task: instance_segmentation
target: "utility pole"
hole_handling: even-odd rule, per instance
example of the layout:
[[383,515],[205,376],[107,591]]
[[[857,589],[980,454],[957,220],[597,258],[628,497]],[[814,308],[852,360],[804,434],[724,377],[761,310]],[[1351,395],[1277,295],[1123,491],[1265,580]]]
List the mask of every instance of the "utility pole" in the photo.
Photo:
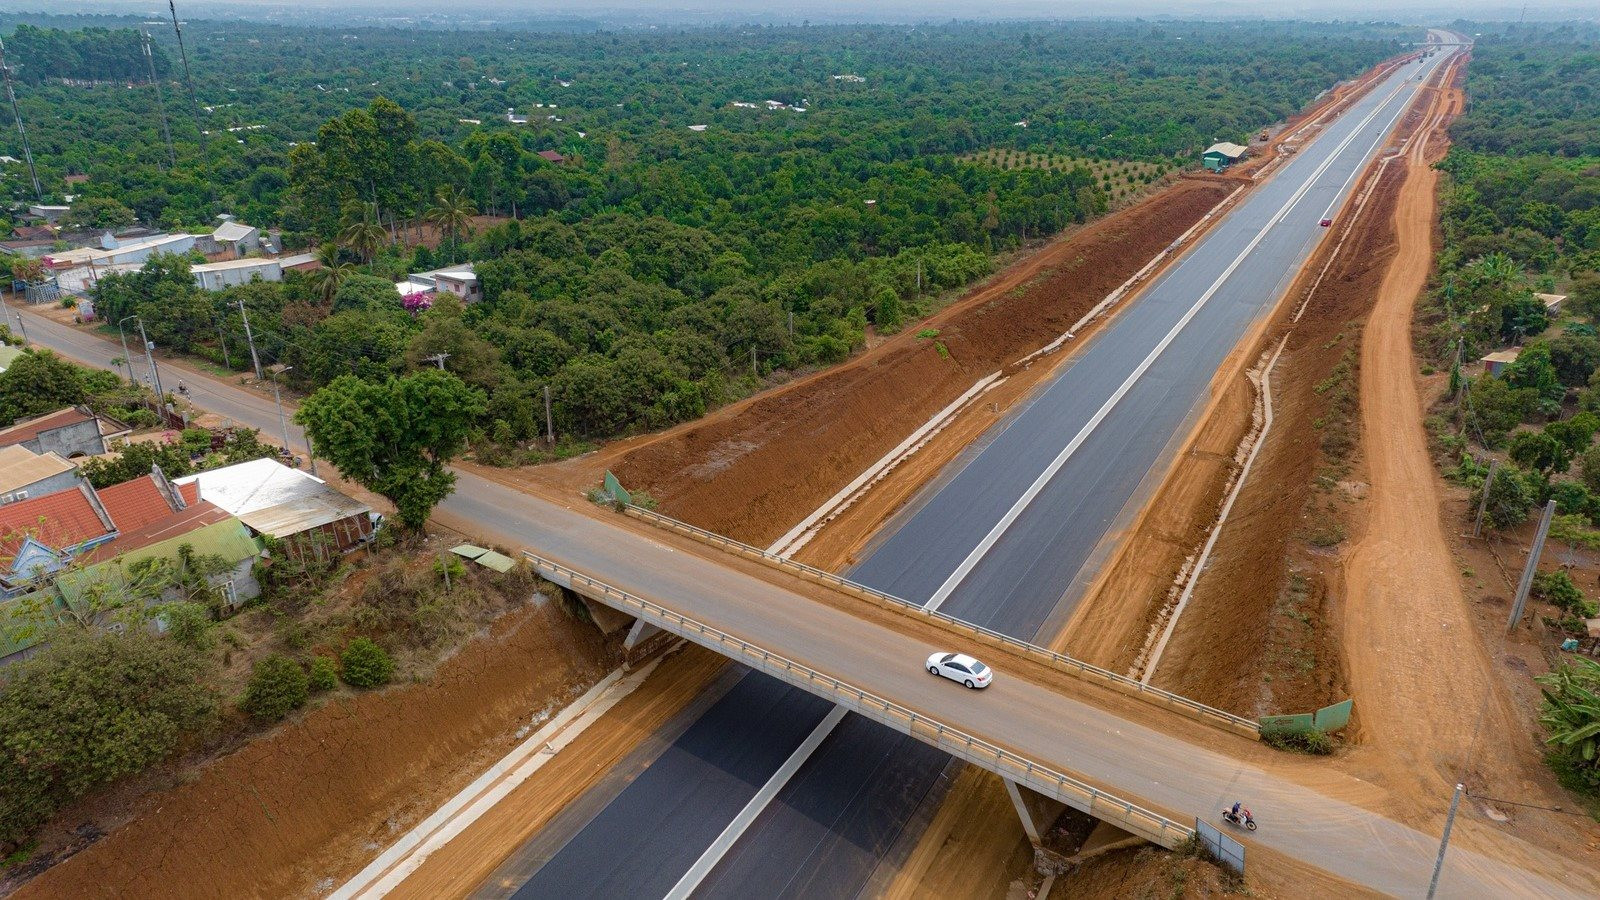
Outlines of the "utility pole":
[[218,329],[220,347],[224,356],[225,367],[231,371],[231,357],[228,350],[224,331],[221,325],[220,320],[214,312],[213,316],[214,322],[214,326]]
[[[150,81],[154,90],[158,112],[161,119],[163,137],[168,151],[170,167],[176,168],[176,160],[175,151],[171,136],[169,123],[164,104],[164,100],[154,64],[150,33],[147,27],[143,29],[143,51],[146,58]],[[148,23],[141,23],[146,26],[153,23]]]
[[166,406],[166,396],[160,380],[159,372],[153,357],[153,343],[149,341],[141,318],[135,317],[139,325],[141,338],[144,342],[146,356],[154,381],[157,394],[158,409],[162,414],[164,425]]
[[241,311],[256,378],[258,382],[263,379],[262,369],[253,339],[253,333],[249,324],[247,311],[244,300],[240,299],[233,304]]
[[16,320],[22,340],[26,343],[28,340],[24,319],[20,311],[13,314]]
[[752,375],[760,376],[757,367],[757,352],[755,347],[751,347],[751,353]]
[[1480,537],[1482,522],[1485,514],[1490,492],[1499,464],[1497,459],[1491,459],[1489,469],[1481,493],[1480,502],[1477,512],[1472,536],[1476,538]]
[[127,374],[130,384],[135,384],[131,367],[131,357],[126,340],[126,336],[122,325],[128,320],[136,316],[127,316],[120,320],[118,324],[119,333],[123,350],[123,363],[127,369]]
[[551,388],[547,383],[543,389],[545,410],[547,423],[547,442],[553,445],[555,441],[555,436],[553,427],[553,423],[551,399]]
[[32,155],[29,141],[14,92],[11,67],[5,62],[3,42],[0,42],[0,74],[2,74],[6,91],[13,113],[31,180],[37,200],[43,201],[42,190]]
[[444,371],[445,367],[444,363],[452,354],[446,352],[442,352],[432,356],[426,357],[426,361],[435,362],[439,370]]
[[272,382],[274,390],[274,397],[281,428],[284,444],[283,444],[285,455],[293,456],[286,419],[281,399],[278,376],[292,368],[287,366],[274,366]]
[[1464,792],[1464,785],[1459,782],[1456,786],[1443,832],[1438,853],[1427,893],[1428,900],[1433,900],[1436,892],[1460,800]]
[[1513,629],[1522,616],[1524,609],[1538,565],[1556,506],[1556,501],[1552,498],[1546,504],[1515,596],[1507,626],[1507,632]]

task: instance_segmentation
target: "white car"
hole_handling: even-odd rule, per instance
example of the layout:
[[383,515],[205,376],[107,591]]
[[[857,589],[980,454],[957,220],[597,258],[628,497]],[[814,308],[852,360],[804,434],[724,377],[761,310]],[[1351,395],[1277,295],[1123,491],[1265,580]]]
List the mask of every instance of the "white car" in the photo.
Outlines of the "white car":
[[993,671],[987,666],[969,655],[951,652],[952,653],[935,653],[928,658],[926,666],[931,674],[942,676],[961,683],[969,689],[979,689],[987,687],[993,679]]

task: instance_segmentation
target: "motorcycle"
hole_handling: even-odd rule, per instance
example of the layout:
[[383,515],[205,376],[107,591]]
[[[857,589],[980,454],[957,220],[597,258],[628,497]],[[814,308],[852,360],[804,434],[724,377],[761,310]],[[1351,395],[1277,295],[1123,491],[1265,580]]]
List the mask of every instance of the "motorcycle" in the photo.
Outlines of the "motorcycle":
[[1257,824],[1248,811],[1242,811],[1240,815],[1236,815],[1229,809],[1224,809],[1221,815],[1223,820],[1237,827],[1243,827],[1250,831],[1257,831]]

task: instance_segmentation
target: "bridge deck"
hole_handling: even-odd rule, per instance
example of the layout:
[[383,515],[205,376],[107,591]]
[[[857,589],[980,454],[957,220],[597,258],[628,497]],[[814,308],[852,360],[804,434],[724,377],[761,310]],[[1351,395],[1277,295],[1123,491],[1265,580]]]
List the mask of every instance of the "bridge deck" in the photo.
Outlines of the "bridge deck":
[[[833,698],[843,689],[862,698],[857,708],[887,704],[902,721],[920,720],[924,739],[981,743],[998,769],[1003,758],[1101,790],[1144,812],[1123,809],[1125,819],[1150,813],[1176,824],[1207,816],[1241,796],[1257,810],[1264,826],[1247,843],[1277,851],[1373,890],[1400,896],[1424,891],[1438,839],[1384,817],[1382,789],[1331,771],[1319,761],[1281,755],[1256,742],[1052,670],[1041,663],[994,648],[980,650],[998,672],[991,688],[975,693],[927,674],[921,663],[934,650],[968,649],[953,630],[875,608],[857,598],[828,597],[822,586],[598,510],[577,510],[529,497],[508,498],[520,544],[546,561],[620,594],[632,595],[681,620],[676,630],[715,632],[741,642],[735,656],[749,662],[751,650],[819,675],[827,682],[799,674]],[[1600,891],[1591,874],[1564,872],[1562,861],[1522,842],[1459,822],[1442,884],[1459,892],[1588,896]],[[1488,846],[1548,875],[1506,864],[1467,848]],[[1140,832],[1169,830],[1171,826],[1151,818]],[[1108,799],[1092,811],[1114,821]],[[1034,781],[1018,778],[1047,794],[1063,796]],[[728,651],[720,638],[701,641]]]

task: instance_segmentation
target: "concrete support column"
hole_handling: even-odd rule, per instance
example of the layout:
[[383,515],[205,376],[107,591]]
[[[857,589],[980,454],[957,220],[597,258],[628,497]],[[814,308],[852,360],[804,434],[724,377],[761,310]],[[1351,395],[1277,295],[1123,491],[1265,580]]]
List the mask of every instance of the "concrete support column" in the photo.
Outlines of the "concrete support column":
[[644,642],[661,633],[661,629],[640,618],[635,620],[624,640],[623,647],[625,651],[631,651]]
[[1008,779],[1001,778],[1006,790],[1022,823],[1024,830],[1032,844],[1037,848],[1041,846],[1043,836],[1065,808],[1064,803],[1041,795]]

